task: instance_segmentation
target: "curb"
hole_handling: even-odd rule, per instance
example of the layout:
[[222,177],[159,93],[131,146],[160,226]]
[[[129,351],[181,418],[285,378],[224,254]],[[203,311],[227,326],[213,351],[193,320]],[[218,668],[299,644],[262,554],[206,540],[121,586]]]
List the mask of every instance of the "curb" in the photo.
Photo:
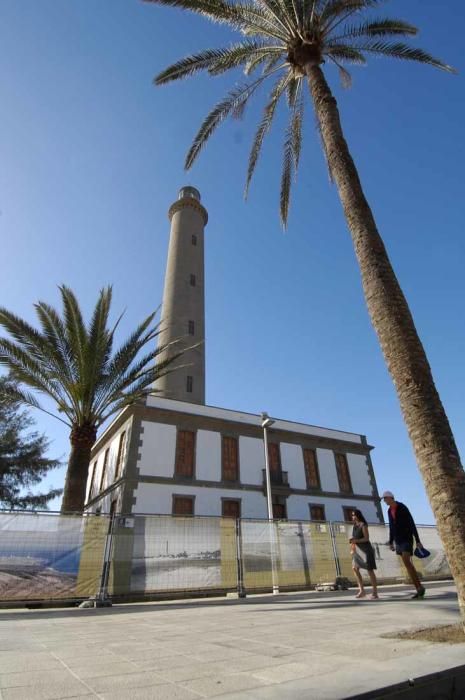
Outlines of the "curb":
[[346,700],[462,700],[465,696],[465,665],[461,665],[446,670],[414,678],[389,686],[360,694],[349,696]]

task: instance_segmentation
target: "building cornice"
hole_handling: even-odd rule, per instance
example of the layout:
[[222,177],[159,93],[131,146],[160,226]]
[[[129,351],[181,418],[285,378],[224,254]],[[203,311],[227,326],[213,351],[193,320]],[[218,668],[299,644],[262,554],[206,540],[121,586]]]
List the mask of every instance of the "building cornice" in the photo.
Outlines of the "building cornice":
[[176,201],[172,204],[169,210],[168,215],[170,221],[176,212],[180,211],[187,206],[192,208],[197,211],[203,216],[204,222],[204,227],[208,222],[208,215],[207,211],[199,201],[192,197],[184,197]]

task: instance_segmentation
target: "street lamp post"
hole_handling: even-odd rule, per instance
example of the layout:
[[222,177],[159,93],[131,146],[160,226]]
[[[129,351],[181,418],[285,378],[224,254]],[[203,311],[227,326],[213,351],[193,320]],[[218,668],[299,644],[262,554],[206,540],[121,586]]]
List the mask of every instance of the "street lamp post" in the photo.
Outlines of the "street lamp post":
[[265,411],[261,415],[262,419],[261,426],[263,430],[265,465],[266,488],[268,516],[270,535],[271,566],[272,570],[272,587],[274,595],[279,594],[279,590],[278,575],[276,557],[275,534],[274,527],[271,488],[271,484],[269,462],[268,437],[267,430],[275,421],[269,417]]

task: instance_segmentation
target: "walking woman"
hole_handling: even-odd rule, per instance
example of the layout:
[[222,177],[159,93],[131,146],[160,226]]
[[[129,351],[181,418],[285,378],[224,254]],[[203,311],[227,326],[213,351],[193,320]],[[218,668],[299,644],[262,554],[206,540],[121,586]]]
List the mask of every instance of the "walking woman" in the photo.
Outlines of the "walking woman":
[[360,510],[356,509],[352,513],[352,519],[353,525],[352,536],[349,541],[351,545],[352,557],[352,567],[358,583],[359,591],[355,598],[364,598],[366,594],[360,568],[366,569],[372,585],[372,593],[369,598],[373,600],[378,599],[377,586],[377,580],[375,572],[376,566],[374,551],[369,539],[369,534],[367,522]]

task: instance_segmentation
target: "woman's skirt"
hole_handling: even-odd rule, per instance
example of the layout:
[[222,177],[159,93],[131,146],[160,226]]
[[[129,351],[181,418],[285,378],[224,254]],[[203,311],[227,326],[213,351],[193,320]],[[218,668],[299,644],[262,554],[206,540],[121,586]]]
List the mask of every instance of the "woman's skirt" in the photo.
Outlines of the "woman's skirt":
[[355,550],[352,555],[352,564],[354,567],[369,570],[376,570],[376,562],[373,548],[370,542],[366,543],[358,543],[355,548]]

